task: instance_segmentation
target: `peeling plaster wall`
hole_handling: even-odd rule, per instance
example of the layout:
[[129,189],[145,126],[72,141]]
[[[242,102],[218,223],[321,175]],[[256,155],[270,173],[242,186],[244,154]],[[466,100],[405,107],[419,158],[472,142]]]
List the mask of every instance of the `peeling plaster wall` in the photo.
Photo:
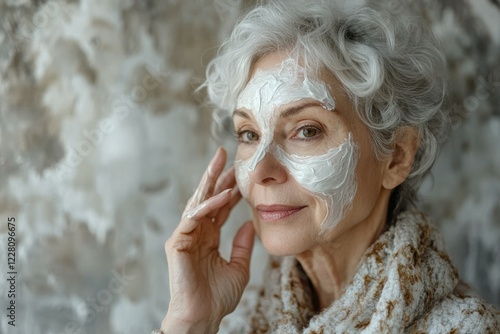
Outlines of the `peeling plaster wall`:
[[[7,217],[16,217],[17,327],[12,329],[2,311],[0,333],[148,333],[161,322],[168,304],[168,280],[163,244],[177,224],[184,204],[191,194],[206,164],[219,144],[210,137],[210,115],[193,89],[203,80],[204,67],[230,30],[245,4],[237,0],[194,1],[38,0],[0,0],[0,247],[2,276],[6,271]],[[385,4],[393,11],[412,9],[421,11],[443,38],[450,69],[450,107],[454,109],[457,125],[434,170],[434,177],[426,181],[422,190],[425,208],[444,232],[450,252],[464,279],[477,288],[486,299],[500,306],[500,69],[500,7],[496,1],[478,0],[402,2],[387,0]],[[235,231],[248,215],[247,208],[240,204],[223,230],[223,252],[227,254]],[[252,283],[257,284],[266,254],[259,246],[253,256]],[[6,307],[7,281],[0,279],[1,308]],[[235,146],[225,142],[231,152]]]

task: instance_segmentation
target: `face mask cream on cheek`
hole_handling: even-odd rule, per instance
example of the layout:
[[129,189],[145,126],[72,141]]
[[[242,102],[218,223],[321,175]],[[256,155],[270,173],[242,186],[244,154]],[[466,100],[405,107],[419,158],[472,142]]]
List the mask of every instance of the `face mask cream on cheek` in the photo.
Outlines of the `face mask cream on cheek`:
[[326,153],[322,155],[305,157],[287,154],[282,148],[278,146],[273,154],[282,165],[286,167],[289,173],[298,183],[312,194],[320,198],[325,202],[327,211],[326,215],[322,222],[322,233],[332,229],[342,220],[345,211],[353,201],[356,191],[355,172],[357,160],[357,147],[353,141],[352,134],[350,132],[348,136],[342,144],[336,147],[331,149]]
[[[290,175],[310,194],[322,200],[326,206],[327,212],[321,224],[323,232],[333,229],[342,219],[346,210],[352,202],[356,193],[355,171],[357,162],[357,147],[353,141],[351,132],[342,144],[321,155],[306,157],[288,154],[279,146],[273,143],[269,149],[269,153],[273,155],[287,170]],[[251,160],[240,160],[235,162],[237,182],[244,198],[248,197],[248,188],[250,180],[249,169]]]
[[239,96],[237,107],[251,110],[261,133],[259,142],[252,156],[246,159],[235,161],[236,179],[243,197],[248,198],[248,188],[250,181],[250,172],[254,171],[257,165],[265,156],[269,152],[288,170],[290,175],[309,192],[324,201],[327,207],[327,213],[323,221],[324,228],[330,229],[341,220],[344,208],[351,202],[355,192],[354,173],[356,161],[356,147],[353,143],[351,133],[344,143],[322,155],[304,157],[289,154],[274,142],[273,138],[278,116],[276,109],[286,104],[308,98],[321,102],[325,109],[332,111],[335,107],[335,103],[328,90],[323,82],[308,79],[304,69],[291,59],[286,59],[282,64],[281,68],[267,71],[258,70]]

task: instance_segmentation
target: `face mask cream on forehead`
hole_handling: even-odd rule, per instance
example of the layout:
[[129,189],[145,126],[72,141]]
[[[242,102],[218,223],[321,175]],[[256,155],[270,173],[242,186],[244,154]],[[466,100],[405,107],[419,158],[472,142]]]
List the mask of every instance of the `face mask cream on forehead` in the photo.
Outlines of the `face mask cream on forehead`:
[[290,154],[274,142],[273,138],[278,117],[277,109],[281,106],[304,99],[312,99],[318,101],[328,110],[334,110],[335,104],[324,82],[308,79],[304,69],[296,64],[293,59],[286,59],[280,68],[267,71],[258,70],[242,92],[238,99],[237,107],[250,110],[253,114],[259,128],[260,136],[258,145],[253,155],[247,159],[235,161],[236,175],[238,185],[244,197],[248,197],[249,173],[253,172],[260,161],[264,158],[267,153],[271,154],[286,168],[291,176],[306,190],[323,201],[327,208],[327,213],[323,221],[323,230],[331,229],[341,221],[345,209],[353,200],[356,190],[354,176],[357,154],[356,146],[353,141],[351,133],[339,146],[332,148],[324,154],[313,156],[300,156]]

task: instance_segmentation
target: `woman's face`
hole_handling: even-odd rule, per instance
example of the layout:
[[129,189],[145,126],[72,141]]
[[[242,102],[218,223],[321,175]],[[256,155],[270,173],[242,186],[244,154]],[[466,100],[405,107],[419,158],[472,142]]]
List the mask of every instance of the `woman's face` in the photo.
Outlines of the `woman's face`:
[[381,191],[383,164],[376,159],[372,150],[370,137],[366,126],[359,120],[349,99],[334,76],[326,72],[312,78],[302,67],[282,53],[273,53],[259,59],[253,66],[249,82],[238,98],[237,108],[233,116],[235,128],[239,142],[235,164],[237,181],[242,193],[252,208],[254,227],[267,251],[275,255],[295,255],[311,249],[323,240],[334,240],[355,228],[359,229],[372,213]]

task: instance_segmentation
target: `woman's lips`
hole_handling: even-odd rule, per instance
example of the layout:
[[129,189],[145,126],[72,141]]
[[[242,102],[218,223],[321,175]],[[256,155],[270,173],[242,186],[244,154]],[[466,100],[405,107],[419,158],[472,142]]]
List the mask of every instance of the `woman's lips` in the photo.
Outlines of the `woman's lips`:
[[267,221],[269,222],[281,220],[298,212],[307,206],[298,206],[276,205],[257,205],[256,208],[258,212],[259,216],[262,221]]

